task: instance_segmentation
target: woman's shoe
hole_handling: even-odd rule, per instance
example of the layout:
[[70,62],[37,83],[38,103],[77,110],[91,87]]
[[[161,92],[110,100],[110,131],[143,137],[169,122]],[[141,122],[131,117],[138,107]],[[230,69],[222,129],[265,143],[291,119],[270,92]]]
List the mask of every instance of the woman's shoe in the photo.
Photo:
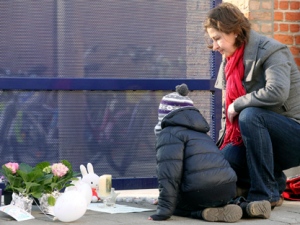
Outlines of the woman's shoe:
[[258,201],[251,201],[253,202],[248,201],[243,197],[239,197],[230,201],[230,204],[236,204],[242,208],[243,216],[245,218],[254,217],[267,219],[270,217],[271,211],[271,204],[270,202],[266,200]]
[[261,201],[255,201],[248,203],[248,205],[246,207],[246,211],[249,217],[255,217],[267,219],[270,217],[271,211],[271,205],[269,201],[265,200]]
[[281,196],[279,200],[275,202],[271,202],[271,207],[272,211],[275,207],[278,207],[282,205],[284,200],[285,199]]

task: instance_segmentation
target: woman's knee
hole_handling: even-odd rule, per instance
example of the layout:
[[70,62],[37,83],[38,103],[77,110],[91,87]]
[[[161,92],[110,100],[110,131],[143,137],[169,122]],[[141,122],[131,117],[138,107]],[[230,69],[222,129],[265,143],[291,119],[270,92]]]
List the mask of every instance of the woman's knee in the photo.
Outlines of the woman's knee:
[[246,166],[246,150],[244,146],[235,146],[231,144],[226,145],[222,151],[222,154],[223,152],[225,158],[230,164],[234,169],[238,169],[241,167]]
[[261,109],[254,107],[249,107],[244,109],[240,112],[239,117],[239,122],[243,122],[249,120],[247,121],[252,121],[254,117],[256,117],[258,115],[258,111]]

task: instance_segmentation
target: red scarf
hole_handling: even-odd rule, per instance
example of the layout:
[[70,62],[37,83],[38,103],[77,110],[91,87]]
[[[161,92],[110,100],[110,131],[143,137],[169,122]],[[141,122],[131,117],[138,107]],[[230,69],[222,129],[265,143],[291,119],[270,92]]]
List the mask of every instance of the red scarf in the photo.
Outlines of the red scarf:
[[244,68],[243,59],[244,49],[244,45],[237,49],[236,50],[233,55],[227,58],[227,63],[225,67],[226,85],[226,124],[225,138],[222,144],[221,149],[231,142],[234,145],[242,145],[243,143],[238,122],[238,116],[235,116],[231,124],[227,116],[228,106],[233,103],[235,99],[246,94],[246,92],[242,84],[242,81],[244,77]]

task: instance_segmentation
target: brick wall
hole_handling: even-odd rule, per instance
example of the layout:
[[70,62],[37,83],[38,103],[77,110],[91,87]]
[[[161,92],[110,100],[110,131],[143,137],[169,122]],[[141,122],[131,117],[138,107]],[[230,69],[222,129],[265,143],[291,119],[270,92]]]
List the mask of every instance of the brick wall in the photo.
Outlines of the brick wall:
[[257,31],[268,36],[272,37],[277,40],[287,45],[290,49],[298,66],[300,71],[300,0],[233,0],[225,0],[225,2],[230,2],[238,6],[242,10],[252,23],[252,28]]
[[290,49],[294,57],[299,69],[300,69],[300,0],[293,0],[289,1],[285,0],[274,0],[274,38],[283,43],[287,45]]

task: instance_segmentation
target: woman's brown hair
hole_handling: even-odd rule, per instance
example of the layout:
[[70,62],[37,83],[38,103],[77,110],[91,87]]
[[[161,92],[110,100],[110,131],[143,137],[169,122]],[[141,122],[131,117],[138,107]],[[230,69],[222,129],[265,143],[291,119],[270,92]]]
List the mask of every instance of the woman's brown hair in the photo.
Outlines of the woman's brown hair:
[[[251,28],[251,25],[249,21],[239,9],[239,8],[234,5],[230,3],[222,3],[217,6],[208,12],[206,20],[204,22],[204,28],[206,32],[208,28],[213,28],[219,31],[227,34],[234,33],[237,35],[236,41],[235,42],[235,46],[238,47],[242,46],[244,43],[247,44],[249,40],[249,36]],[[209,48],[212,49],[212,45],[208,45]]]

